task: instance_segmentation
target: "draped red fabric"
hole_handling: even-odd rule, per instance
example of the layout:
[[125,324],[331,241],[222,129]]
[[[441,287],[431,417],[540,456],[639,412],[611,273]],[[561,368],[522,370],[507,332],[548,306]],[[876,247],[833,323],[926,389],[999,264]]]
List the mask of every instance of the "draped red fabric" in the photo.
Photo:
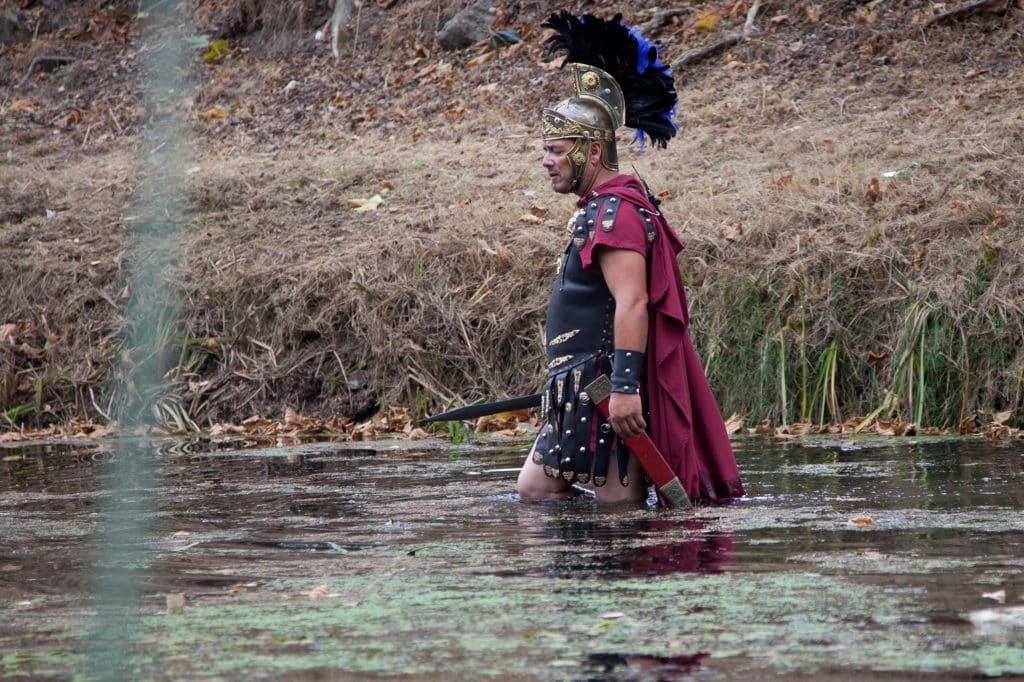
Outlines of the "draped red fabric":
[[[649,428],[652,439],[675,472],[692,500],[706,502],[721,502],[745,494],[722,416],[688,332],[689,319],[685,291],[676,256],[684,248],[678,237],[649,199],[643,185],[633,176],[619,175],[580,200],[581,205],[596,195],[613,195],[645,211],[657,227],[657,236],[648,253],[649,330],[647,348],[647,377],[646,388],[650,415]],[[599,236],[597,245],[636,249],[636,229],[645,230],[640,215],[622,206],[613,231]],[[589,265],[592,248],[589,244],[583,263]],[[630,229],[628,224],[636,222],[637,227]]]

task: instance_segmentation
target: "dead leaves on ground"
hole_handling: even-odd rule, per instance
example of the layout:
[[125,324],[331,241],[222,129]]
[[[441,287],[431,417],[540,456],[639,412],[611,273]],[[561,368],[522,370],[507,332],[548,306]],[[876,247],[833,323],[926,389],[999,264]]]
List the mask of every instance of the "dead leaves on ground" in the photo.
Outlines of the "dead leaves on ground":
[[717,8],[713,6],[709,6],[694,12],[694,21],[693,28],[698,31],[709,32],[715,29],[723,17],[721,11]]
[[383,202],[383,198],[381,194],[376,194],[368,198],[351,198],[345,200],[346,204],[353,207],[353,212],[360,212],[375,211],[380,207]]
[[792,186],[793,177],[793,173],[791,172],[780,175],[777,179],[772,175],[769,185],[769,190],[777,191]]
[[[391,407],[378,413],[368,420],[356,423],[344,416],[326,420],[301,414],[289,406],[282,422],[254,415],[238,424],[224,422],[213,425],[208,432],[210,436],[237,436],[257,443],[273,440],[279,444],[288,444],[314,437],[333,437],[355,441],[372,441],[384,438],[403,438],[408,441],[441,437],[438,433],[432,433],[416,425],[416,418],[404,407]],[[19,430],[0,433],[0,444],[55,440],[97,440],[117,434],[120,430],[118,423],[100,424],[86,418],[74,418],[64,424],[35,429],[23,427]],[[483,417],[477,420],[473,429],[476,434],[486,433],[494,437],[519,437],[536,432],[537,419],[524,410]],[[160,427],[154,427],[153,432],[157,434],[168,433]]]
[[17,113],[21,112],[28,113],[32,113],[41,106],[39,100],[31,98],[21,98],[13,101],[4,111],[5,114]]
[[98,43],[115,42],[122,45],[138,35],[138,31],[132,19],[132,12],[127,8],[115,8],[111,9],[97,9],[90,12],[87,23],[71,29],[69,37],[75,39],[87,37]]
[[519,220],[524,223],[537,225],[545,223],[544,219],[547,215],[550,209],[535,205],[529,208],[527,213],[522,215]]
[[0,324],[0,349],[6,349],[27,360],[34,361],[44,361],[48,359],[48,349],[60,341],[60,336],[47,329],[42,329],[32,320],[20,319],[15,322]]
[[878,177],[872,177],[865,192],[865,197],[868,199],[873,201],[878,199],[885,193],[885,187],[882,182]]
[[[844,422],[819,425],[806,422],[797,422],[774,426],[768,418],[754,426],[745,428],[747,435],[771,437],[775,442],[784,442],[810,435],[835,435],[840,436],[862,434],[895,437],[951,435],[972,435],[983,434],[989,441],[996,442],[1008,440],[1012,437],[1024,441],[1024,429],[1013,429],[1005,423],[1013,416],[1011,410],[991,414],[977,410],[963,420],[956,431],[932,426],[922,426],[896,418],[877,418],[862,427],[865,417],[852,417]],[[734,414],[725,422],[728,435],[743,434],[746,415]]]
[[[282,422],[254,415],[238,424],[222,423],[213,425],[208,434],[212,436],[238,436],[259,441],[275,439],[281,442],[290,442],[312,437],[335,437],[357,441],[369,441],[396,436],[411,440],[427,439],[439,436],[415,425],[416,420],[405,407],[391,407],[376,414],[369,420],[357,423],[344,416],[328,420],[302,415],[289,406]],[[744,429],[748,435],[769,437],[775,442],[786,442],[813,435],[830,435],[841,436],[859,434],[898,437],[921,435],[953,435],[953,431],[930,427],[919,428],[916,424],[895,419],[877,418],[868,428],[858,429],[864,418],[853,417],[840,424],[817,425],[806,421],[773,426],[769,418],[752,427],[745,427],[747,415],[734,413],[724,423],[729,436],[743,435]],[[47,440],[97,440],[119,433],[119,425],[115,422],[100,424],[85,418],[74,418],[64,424],[37,429],[26,428],[0,433],[0,444]],[[522,437],[535,433],[540,421],[526,409],[479,417],[473,424],[474,434],[486,433],[494,437]],[[1010,410],[991,414],[977,411],[961,422],[959,435],[984,435],[991,443],[1013,439],[1024,440],[1024,429],[1013,429],[1004,423],[1012,417]],[[0,344],[4,339],[5,326],[0,328]]]
[[526,409],[483,416],[477,419],[474,429],[474,433],[487,433],[497,437],[512,437],[535,433],[537,428],[538,422],[537,418],[531,416]]
[[0,433],[0,443],[18,443],[28,441],[59,440],[98,440],[112,435],[118,432],[119,427],[116,421],[108,424],[98,424],[89,419],[81,418],[74,418],[62,425],[52,425],[39,429],[28,429],[23,426],[20,430]]
[[[300,415],[293,408],[287,408],[284,422],[278,422],[260,417],[252,417],[237,425],[229,424],[217,424],[211,430],[211,435],[236,435],[254,437],[307,437],[315,435],[337,436],[355,441],[370,441],[390,437],[403,437],[407,440],[419,440],[438,437],[437,433],[432,433],[416,425],[416,419],[406,407],[396,406],[379,412],[370,419],[362,422],[354,422],[346,417],[337,417],[327,421],[317,418]],[[488,433],[493,436],[517,436],[536,429],[536,418],[529,417],[525,410],[479,418],[474,429],[475,433]]]

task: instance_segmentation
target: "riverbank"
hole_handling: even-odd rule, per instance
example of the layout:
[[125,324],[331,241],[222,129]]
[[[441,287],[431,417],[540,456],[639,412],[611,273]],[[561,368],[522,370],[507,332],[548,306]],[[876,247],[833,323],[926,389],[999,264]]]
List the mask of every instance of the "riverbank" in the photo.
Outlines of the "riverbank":
[[[541,377],[540,329],[550,276],[571,202],[550,192],[539,166],[536,112],[564,92],[559,75],[540,50],[544,13],[536,2],[504,9],[504,23],[525,39],[510,48],[443,52],[432,37],[445,17],[436,4],[409,0],[385,9],[367,2],[351,53],[336,63],[325,44],[312,39],[319,17],[293,34],[238,33],[218,57],[197,43],[189,73],[196,89],[170,109],[189,122],[188,223],[179,260],[161,275],[174,295],[162,328],[167,372],[155,391],[159,422],[168,430],[204,430],[258,416],[281,422],[287,409],[324,422],[364,423],[380,408],[400,406],[417,416],[457,403],[533,392]],[[939,5],[824,3],[803,8],[766,8],[755,18],[756,33],[676,70],[681,131],[667,150],[623,149],[624,168],[636,167],[663,199],[663,208],[688,247],[679,260],[689,287],[693,336],[725,415],[739,414],[745,430],[761,424],[897,423],[898,428],[989,429],[995,413],[1012,413],[996,424],[1016,427],[1024,366],[1021,302],[1022,98],[1020,7],[945,15]],[[0,164],[3,317],[0,322],[1,429],[40,429],[77,420],[107,425],[130,398],[122,378],[140,351],[126,346],[125,323],[141,156],[147,153],[138,53],[147,44],[140,17],[107,8],[51,20],[32,8],[41,24],[35,40],[4,44]],[[682,12],[651,28],[669,62],[740,31],[750,7],[737,3]],[[627,22],[642,24],[656,18],[637,3],[617,3]]]

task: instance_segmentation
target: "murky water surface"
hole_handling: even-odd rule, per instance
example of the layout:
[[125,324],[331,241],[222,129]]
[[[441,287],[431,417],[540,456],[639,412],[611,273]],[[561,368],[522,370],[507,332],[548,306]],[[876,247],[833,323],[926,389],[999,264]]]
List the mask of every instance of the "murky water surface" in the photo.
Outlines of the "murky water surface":
[[108,537],[109,480],[125,457],[152,458],[147,481],[116,494],[146,498],[149,521],[144,537],[130,541],[130,562],[140,574],[138,608],[124,615],[130,679],[475,679],[564,680],[956,679],[1024,675],[1024,443],[920,441],[777,445],[755,440],[736,444],[748,498],[738,503],[686,512],[645,507],[599,508],[588,497],[562,503],[523,503],[512,494],[523,443],[486,443],[454,447],[441,443],[316,444],[256,450],[181,444],[76,446],[61,444],[0,451],[0,677],[67,679],[80,675],[97,656],[91,640],[101,608],[92,597],[99,538]]

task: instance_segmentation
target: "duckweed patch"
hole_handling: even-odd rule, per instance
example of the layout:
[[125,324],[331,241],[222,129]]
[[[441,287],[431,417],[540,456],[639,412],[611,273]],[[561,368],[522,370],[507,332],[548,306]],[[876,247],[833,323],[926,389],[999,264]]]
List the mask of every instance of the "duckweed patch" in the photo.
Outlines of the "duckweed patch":
[[[139,662],[141,671],[156,671],[163,660],[184,660],[189,652],[200,652],[181,673],[250,678],[325,667],[350,673],[426,675],[442,670],[457,679],[514,674],[539,679],[563,679],[551,669],[552,661],[571,661],[581,670],[591,657],[611,653],[658,657],[701,652],[750,660],[749,674],[767,666],[775,672],[815,673],[827,664],[873,670],[1024,670],[1024,648],[1004,645],[971,647],[913,615],[920,607],[921,588],[880,587],[814,573],[754,575],[730,574],[608,581],[410,574],[341,576],[327,582],[332,592],[317,601],[299,598],[262,604],[191,606],[180,616],[152,615],[146,618]],[[288,585],[288,591],[309,591],[310,585]]]

